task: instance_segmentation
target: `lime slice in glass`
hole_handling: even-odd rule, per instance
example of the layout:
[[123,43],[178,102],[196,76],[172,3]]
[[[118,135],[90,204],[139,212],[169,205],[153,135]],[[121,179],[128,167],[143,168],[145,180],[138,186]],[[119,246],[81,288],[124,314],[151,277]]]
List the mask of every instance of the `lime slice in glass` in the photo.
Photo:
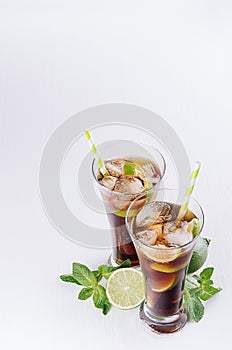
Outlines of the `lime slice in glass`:
[[163,292],[167,290],[170,290],[176,283],[176,274],[174,273],[164,273],[156,271],[154,271],[152,275],[153,277],[151,284],[152,290],[156,292]]
[[125,163],[123,168],[124,170],[125,175],[131,175],[131,176],[135,175],[136,171],[136,164],[131,162],[126,162],[128,163]]
[[195,237],[196,237],[198,233],[199,233],[201,228],[200,221],[196,218],[192,219],[188,224],[188,232],[192,232],[194,238]]
[[159,244],[153,247],[156,247],[152,249],[152,247],[143,247],[143,249],[145,253],[149,258],[155,262],[160,263],[168,263],[176,259],[180,254],[181,250],[177,248],[174,249],[170,248],[167,247],[161,244]]

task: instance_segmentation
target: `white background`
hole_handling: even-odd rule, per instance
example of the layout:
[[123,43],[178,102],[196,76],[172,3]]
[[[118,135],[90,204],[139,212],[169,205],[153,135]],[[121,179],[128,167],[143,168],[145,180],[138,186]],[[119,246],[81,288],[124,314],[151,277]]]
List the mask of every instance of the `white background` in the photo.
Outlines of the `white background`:
[[[45,350],[76,349],[139,349],[143,348],[172,349],[192,349],[207,347],[214,350],[220,346],[227,350],[230,346],[231,332],[230,316],[232,307],[230,295],[232,286],[231,243],[232,232],[230,227],[232,198],[231,171],[231,132],[232,52],[231,45],[232,23],[232,6],[229,0],[172,1],[104,0],[93,1],[65,0],[0,0],[0,149],[1,165],[0,198],[1,202],[0,287],[0,348],[4,350],[22,349]],[[87,249],[74,244],[63,237],[51,226],[41,207],[38,185],[38,172],[40,160],[45,144],[56,127],[73,114],[87,107],[108,102],[123,102],[143,106],[161,115],[176,131],[184,143],[191,162],[200,159],[203,165],[195,194],[207,214],[204,235],[212,239],[207,265],[215,265],[215,282],[223,288],[222,292],[207,303],[205,318],[198,324],[188,323],[181,332],[167,336],[158,336],[149,332],[140,323],[137,310],[125,312],[115,309],[106,317],[101,316],[100,311],[93,309],[91,302],[76,302],[77,287],[60,282],[58,276],[62,273],[69,273],[72,261],[81,261],[94,268],[105,261],[110,252]]]

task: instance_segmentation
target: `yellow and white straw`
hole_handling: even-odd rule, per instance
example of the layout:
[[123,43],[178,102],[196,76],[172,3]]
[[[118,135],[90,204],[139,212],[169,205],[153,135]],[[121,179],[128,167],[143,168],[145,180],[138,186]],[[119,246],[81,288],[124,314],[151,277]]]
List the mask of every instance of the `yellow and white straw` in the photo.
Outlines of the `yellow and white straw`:
[[202,164],[198,161],[197,160],[195,169],[193,170],[191,174],[189,187],[187,189],[185,193],[185,200],[183,204],[181,206],[179,211],[178,218],[180,220],[183,218],[186,213],[188,209],[188,207],[192,193],[193,192],[196,181],[197,178],[200,170],[201,165]]
[[87,130],[85,130],[85,136],[89,144],[91,150],[97,162],[99,168],[102,174],[102,175],[106,176],[110,175],[105,167],[104,162],[101,157],[98,151],[91,135],[89,131]]

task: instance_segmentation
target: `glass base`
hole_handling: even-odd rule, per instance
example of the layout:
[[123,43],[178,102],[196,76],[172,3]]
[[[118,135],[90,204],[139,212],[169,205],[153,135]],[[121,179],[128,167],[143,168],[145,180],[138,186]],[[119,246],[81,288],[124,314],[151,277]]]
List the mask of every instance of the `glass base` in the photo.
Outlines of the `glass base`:
[[139,315],[144,325],[152,331],[160,334],[161,333],[166,334],[175,332],[183,328],[187,321],[187,315],[184,310],[181,310],[175,314],[171,316],[165,317],[156,317],[149,312],[147,305],[144,303],[140,306],[140,310]]
[[108,258],[107,263],[109,266],[116,267],[120,265],[114,260],[113,255],[114,254],[110,254],[109,258]]
[[[120,265],[120,264],[116,262],[117,261],[113,258],[113,254],[111,254],[108,259],[107,262],[108,265],[114,267],[116,267]],[[140,266],[139,261],[137,264],[137,261],[135,261],[133,262],[132,260],[132,265],[130,265],[134,268],[140,268]]]

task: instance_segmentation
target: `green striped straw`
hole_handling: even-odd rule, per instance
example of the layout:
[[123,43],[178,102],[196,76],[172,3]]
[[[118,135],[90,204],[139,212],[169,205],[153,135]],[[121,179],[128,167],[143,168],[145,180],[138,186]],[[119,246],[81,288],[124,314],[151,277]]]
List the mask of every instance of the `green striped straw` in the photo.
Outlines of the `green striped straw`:
[[102,174],[102,175],[106,176],[110,175],[105,167],[104,162],[101,157],[98,151],[91,135],[89,131],[87,130],[85,130],[85,136],[89,144],[91,150],[97,162],[99,168]]
[[178,215],[178,220],[181,220],[185,215],[188,209],[188,207],[192,193],[193,192],[196,181],[197,178],[200,170],[201,164],[198,160],[196,163],[195,169],[194,169],[191,174],[189,187],[186,189],[185,196],[185,200],[183,204],[181,206]]

